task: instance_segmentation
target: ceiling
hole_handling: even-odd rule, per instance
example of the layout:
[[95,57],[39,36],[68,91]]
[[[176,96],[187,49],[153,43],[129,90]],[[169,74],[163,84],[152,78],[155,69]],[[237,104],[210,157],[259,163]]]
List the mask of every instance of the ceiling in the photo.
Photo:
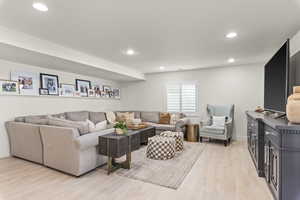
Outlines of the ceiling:
[[[124,1],[116,0],[62,0],[58,1],[40,0],[48,5],[49,11],[45,13],[38,12],[32,8],[33,0],[0,0],[0,25],[21,32],[71,48],[146,73],[158,72],[160,66],[165,66],[166,71],[207,67],[224,66],[229,65],[226,60],[230,57],[237,59],[234,65],[266,61],[280,46],[286,39],[294,35],[300,28],[300,0],[228,0],[224,1],[216,0],[138,0],[128,0]],[[129,56],[122,54],[123,49],[132,48],[138,51],[139,55]],[[235,31],[239,34],[237,38],[230,40],[223,36],[230,31]]]

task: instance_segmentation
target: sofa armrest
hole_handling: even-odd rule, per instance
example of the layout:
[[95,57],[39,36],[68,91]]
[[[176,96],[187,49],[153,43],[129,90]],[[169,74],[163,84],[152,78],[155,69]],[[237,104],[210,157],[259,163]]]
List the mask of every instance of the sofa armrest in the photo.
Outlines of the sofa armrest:
[[188,124],[189,120],[188,118],[183,118],[179,120],[178,120],[175,125],[175,130],[177,131],[181,131],[184,126]]
[[99,143],[99,136],[108,134],[114,132],[114,131],[113,127],[112,129],[107,129],[100,131],[92,133],[86,134],[75,139],[75,141],[76,147],[80,149],[80,150],[84,150],[98,145]]

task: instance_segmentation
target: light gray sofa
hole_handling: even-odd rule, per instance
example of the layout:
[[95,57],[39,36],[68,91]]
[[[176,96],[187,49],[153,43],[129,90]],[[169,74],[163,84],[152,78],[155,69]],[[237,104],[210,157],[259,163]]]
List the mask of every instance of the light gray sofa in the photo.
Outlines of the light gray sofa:
[[[17,157],[47,166],[72,175],[79,176],[88,172],[106,163],[107,162],[107,158],[98,154],[98,136],[110,133],[114,131],[114,128],[110,128],[96,132],[80,135],[79,130],[76,128],[53,126],[48,125],[48,115],[41,115],[39,116],[32,116],[18,117],[13,121],[6,122],[6,127],[10,142],[11,155]],[[160,125],[157,123],[159,119],[159,112],[145,112],[135,111],[135,118],[141,118],[143,122],[148,122],[156,128],[157,133],[158,133],[164,130],[184,131],[187,120],[184,118],[180,119],[176,124],[170,125]],[[52,115],[52,117],[63,118],[73,121],[85,121],[88,119],[95,123],[97,123],[107,119],[104,112],[98,112],[78,111],[76,112],[69,112]]]

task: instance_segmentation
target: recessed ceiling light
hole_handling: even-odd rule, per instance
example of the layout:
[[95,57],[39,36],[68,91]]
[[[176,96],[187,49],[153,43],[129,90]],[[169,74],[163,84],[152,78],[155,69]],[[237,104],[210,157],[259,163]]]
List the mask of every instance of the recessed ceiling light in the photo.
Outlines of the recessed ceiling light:
[[235,59],[233,58],[229,58],[228,61],[228,63],[234,63],[235,61]]
[[165,66],[160,66],[160,70],[164,70],[165,68]]
[[137,53],[132,49],[127,49],[125,52],[126,55],[131,55],[129,56],[134,55]]
[[237,33],[235,32],[231,32],[227,34],[226,33],[226,37],[230,39],[237,37]]
[[47,5],[46,5],[43,3],[37,2],[32,4],[33,8],[34,8],[39,11],[45,12],[49,10],[48,9]]

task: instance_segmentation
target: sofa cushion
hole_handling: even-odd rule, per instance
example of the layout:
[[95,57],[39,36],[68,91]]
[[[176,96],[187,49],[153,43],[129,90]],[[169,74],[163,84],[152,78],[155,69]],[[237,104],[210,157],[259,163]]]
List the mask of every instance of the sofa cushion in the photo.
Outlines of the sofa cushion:
[[48,124],[50,125],[64,127],[77,128],[81,136],[82,135],[87,134],[89,133],[89,129],[88,122],[86,121],[74,121],[63,119],[51,117],[49,117]]
[[14,121],[17,122],[25,122],[25,117],[23,116],[21,117],[16,117]]
[[67,112],[65,113],[66,117],[67,120],[76,121],[87,121],[85,120],[89,119],[89,112],[87,111],[77,111],[75,112]]
[[57,118],[66,119],[66,117],[65,113],[60,113],[58,114],[53,114],[50,116]]
[[135,117],[134,112],[116,112],[117,120],[118,121],[122,121],[126,122],[134,120]]
[[147,122],[159,123],[159,112],[141,112],[141,117],[142,121]]
[[168,113],[159,113],[159,124],[170,124],[170,114]]
[[89,112],[89,120],[93,122],[95,124],[97,124],[98,123],[106,120],[106,117],[104,112]]
[[223,135],[225,132],[225,128],[223,127],[209,126],[205,126],[199,130],[201,131],[199,132],[208,132],[212,134],[221,135]]
[[48,123],[48,116],[46,115],[39,115],[35,116],[26,116],[25,119],[25,123],[37,124],[42,125],[47,125]]
[[175,125],[167,124],[160,124],[149,122],[147,122],[147,124],[156,128],[156,130],[160,130],[171,131],[175,131],[176,128]]
[[173,125],[177,123],[177,120],[178,122],[181,118],[181,114],[179,113],[171,113],[170,116],[170,124],[174,124]]

